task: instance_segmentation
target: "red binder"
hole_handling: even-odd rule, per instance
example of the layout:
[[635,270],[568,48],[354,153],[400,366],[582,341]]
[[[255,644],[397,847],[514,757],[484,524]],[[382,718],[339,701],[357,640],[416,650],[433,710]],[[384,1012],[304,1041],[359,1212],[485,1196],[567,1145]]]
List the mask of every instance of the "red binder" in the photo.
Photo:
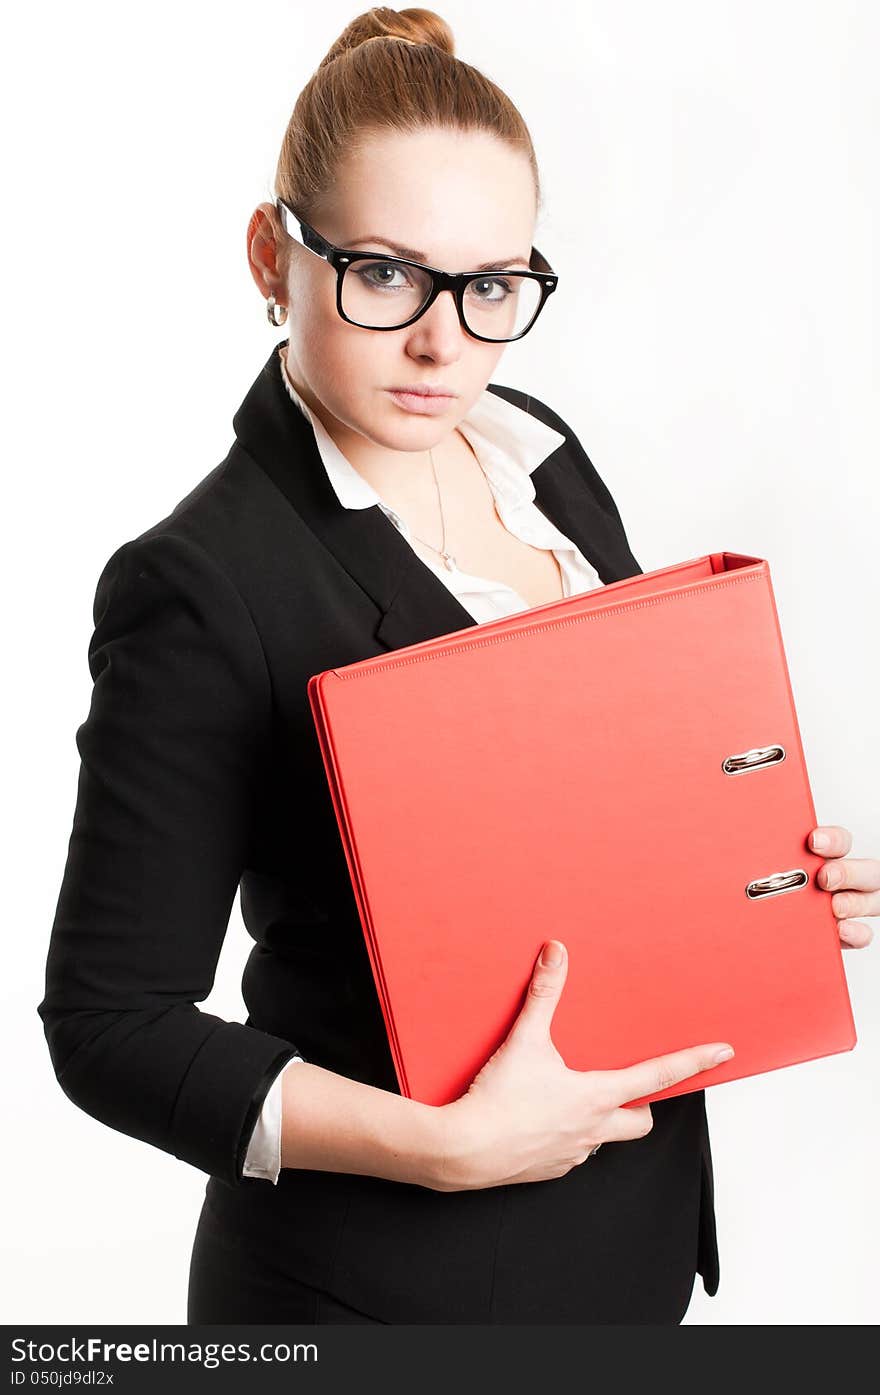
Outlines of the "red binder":
[[735,1046],[734,1059],[632,1103],[641,1104],[854,1048],[856,1036],[832,899],[814,880],[824,860],[808,848],[816,820],[768,565],[760,559],[722,551],[313,675],[308,694],[402,1094],[438,1106],[459,1097],[507,1033],[517,1014],[542,942],[555,937],[568,946],[569,974],[550,1029],[556,1047],[573,1070],[618,1069],[678,1048],[719,1040]]

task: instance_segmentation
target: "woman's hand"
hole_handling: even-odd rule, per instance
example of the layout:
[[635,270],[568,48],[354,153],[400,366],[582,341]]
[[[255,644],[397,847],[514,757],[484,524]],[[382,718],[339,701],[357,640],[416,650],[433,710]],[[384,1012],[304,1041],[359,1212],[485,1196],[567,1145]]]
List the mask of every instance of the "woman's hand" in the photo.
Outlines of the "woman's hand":
[[442,1147],[437,1191],[457,1191],[558,1178],[585,1161],[601,1142],[635,1140],[649,1133],[654,1123],[649,1104],[625,1108],[626,1102],[657,1092],[718,1064],[717,1055],[728,1044],[720,1042],[683,1049],[618,1070],[580,1071],[569,1069],[553,1044],[549,1028],[567,976],[567,953],[559,941],[549,941],[545,948],[558,950],[558,963],[536,961],[523,1007],[506,1038],[460,1098],[440,1108]]
[[817,873],[816,882],[819,887],[833,892],[832,908],[838,920],[838,931],[843,948],[866,947],[873,938],[873,931],[866,923],[853,917],[880,915],[880,859],[848,859],[846,855],[852,846],[852,834],[841,826],[823,826],[814,830],[810,836],[810,845],[813,850],[827,856],[827,860]]

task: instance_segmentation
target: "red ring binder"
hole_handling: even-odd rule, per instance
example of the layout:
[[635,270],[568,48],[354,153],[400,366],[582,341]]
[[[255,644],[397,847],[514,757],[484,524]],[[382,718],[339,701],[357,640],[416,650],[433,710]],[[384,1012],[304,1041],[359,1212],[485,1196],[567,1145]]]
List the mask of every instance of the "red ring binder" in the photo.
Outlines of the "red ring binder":
[[505,1036],[516,1015],[542,941],[550,931],[568,945],[570,972],[553,1022],[553,1042],[573,1070],[614,1069],[704,1041],[727,1040],[737,1049],[733,1060],[634,1103],[638,1104],[853,1049],[856,1037],[835,916],[814,875],[824,860],[805,843],[816,819],[767,560],[721,551],[312,676],[308,685],[310,704],[401,1090],[428,1104],[457,1099]]

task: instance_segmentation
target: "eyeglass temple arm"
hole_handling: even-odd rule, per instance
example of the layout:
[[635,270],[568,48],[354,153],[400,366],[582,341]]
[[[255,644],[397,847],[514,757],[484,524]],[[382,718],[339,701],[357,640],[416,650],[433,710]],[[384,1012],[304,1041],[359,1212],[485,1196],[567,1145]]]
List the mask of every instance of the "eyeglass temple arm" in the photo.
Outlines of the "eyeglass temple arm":
[[[329,260],[329,254],[332,249],[330,244],[306,224],[302,222],[283,200],[276,198],[274,202],[283,226],[286,232],[300,242],[308,249],[325,260]],[[290,226],[295,224],[295,230]]]
[[543,273],[549,273],[554,274],[550,265],[546,259],[533,245],[530,256],[529,265],[531,270]]

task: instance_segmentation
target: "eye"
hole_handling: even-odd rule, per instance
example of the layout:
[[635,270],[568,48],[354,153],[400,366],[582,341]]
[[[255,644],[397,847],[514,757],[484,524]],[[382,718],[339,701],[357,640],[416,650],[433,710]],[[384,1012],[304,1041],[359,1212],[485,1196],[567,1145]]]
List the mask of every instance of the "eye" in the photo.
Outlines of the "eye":
[[[367,287],[375,289],[402,289],[412,284],[404,268],[396,262],[388,261],[373,261],[354,266],[354,271]],[[397,281],[392,278],[399,277]]]
[[501,303],[514,293],[514,288],[509,279],[505,278],[496,278],[484,277],[469,282],[467,288],[469,294],[473,293],[475,297],[484,303]]

